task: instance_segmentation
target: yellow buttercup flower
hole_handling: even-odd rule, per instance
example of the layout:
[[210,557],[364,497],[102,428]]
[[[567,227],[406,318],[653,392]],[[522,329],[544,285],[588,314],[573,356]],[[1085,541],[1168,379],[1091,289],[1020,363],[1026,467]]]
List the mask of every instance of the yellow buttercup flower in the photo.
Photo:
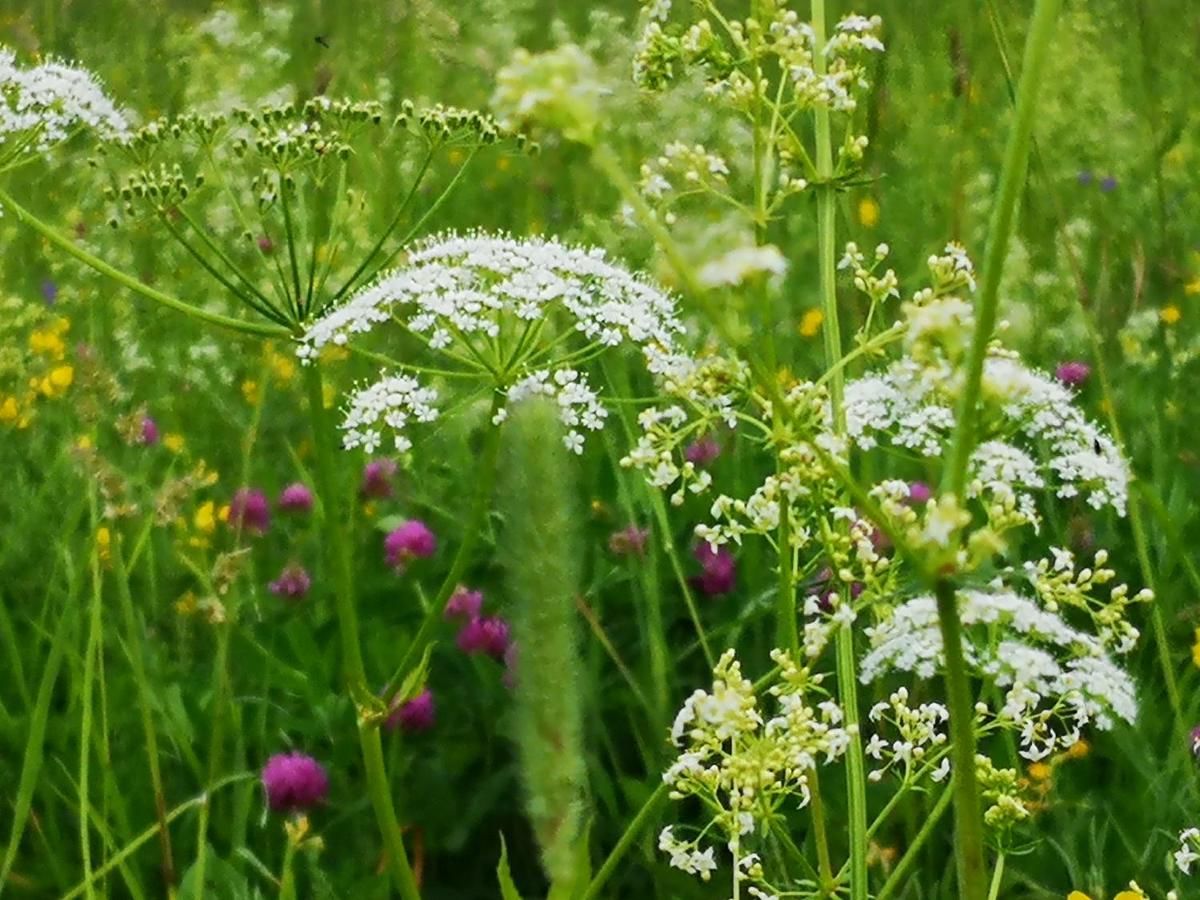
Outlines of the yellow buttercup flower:
[[29,336],[29,345],[32,352],[57,360],[61,360],[65,354],[66,346],[59,334],[51,329],[33,331]]
[[1064,755],[1070,759],[1080,759],[1086,757],[1090,751],[1090,746],[1087,741],[1083,739],[1079,739],[1066,750]]
[[0,422],[5,423],[10,423],[16,421],[21,413],[15,397],[9,396],[0,401]]
[[73,384],[74,372],[72,365],[61,365],[51,370],[48,375],[40,380],[36,385],[38,389],[43,395],[51,398],[61,396]]
[[810,309],[805,312],[798,327],[798,331],[803,337],[810,338],[815,336],[820,330],[824,319],[823,312],[818,309]]
[[203,502],[193,515],[193,525],[196,530],[206,534],[210,534],[215,530],[217,521],[215,504],[212,500]]
[[1028,767],[1028,773],[1031,779],[1038,781],[1046,781],[1050,779],[1052,775],[1052,769],[1050,765],[1040,762],[1033,762]]
[[1146,895],[1139,890],[1124,890],[1115,895],[1114,900],[1146,900]]
[[865,197],[859,202],[858,209],[858,217],[860,222],[865,228],[872,229],[878,224],[880,216],[880,208],[877,202],[871,197]]
[[1080,891],[1075,890],[1068,893],[1066,900],[1093,900],[1090,896]]
[[96,544],[99,558],[102,562],[106,562],[110,558],[111,548],[111,534],[110,529],[106,526],[101,526],[97,529],[96,536]]
[[162,442],[164,447],[173,453],[178,453],[183,450],[185,443],[184,437],[178,433],[171,432],[164,435]]
[[1178,307],[1172,304],[1165,307],[1160,311],[1160,317],[1162,322],[1171,327],[1180,321],[1182,314]]
[[1198,668],[1200,668],[1200,628],[1196,628],[1194,632],[1194,642],[1192,650],[1192,657],[1194,665]]
[[251,379],[247,379],[241,383],[241,391],[245,401],[249,404],[253,405],[258,403],[261,396],[261,392],[257,381]]

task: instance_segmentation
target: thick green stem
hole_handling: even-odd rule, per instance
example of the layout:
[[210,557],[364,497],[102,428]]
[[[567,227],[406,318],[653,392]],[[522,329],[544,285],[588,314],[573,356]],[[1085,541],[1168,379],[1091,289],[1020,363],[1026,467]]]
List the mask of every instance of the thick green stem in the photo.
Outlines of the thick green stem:
[[837,880],[833,876],[824,803],[820,785],[818,770],[815,766],[809,773],[811,815],[813,826],[813,834],[818,864],[818,871],[820,882],[820,897],[833,896],[836,890]]
[[10,209],[20,222],[30,227],[50,242],[83,263],[127,288],[157,303],[200,320],[239,332],[272,337],[286,337],[292,335],[289,329],[277,324],[245,321],[205,310],[187,303],[144,284],[126,273],[122,272],[80,247],[17,203],[8,193],[0,189],[0,206]]
[[[311,364],[304,372],[315,458],[315,479],[323,509],[325,534],[331,550],[334,573],[334,604],[341,641],[343,673],[349,694],[356,704],[369,695],[358,630],[353,553],[348,528],[348,512],[343,503],[344,493],[336,472],[336,447],[333,430],[324,406],[324,386],[319,364]],[[420,894],[404,846],[397,815],[389,787],[378,726],[359,715],[358,732],[371,802],[397,887],[404,900],[419,900]]]
[[[840,365],[842,350],[836,288],[836,260],[835,186],[833,182],[833,151],[829,109],[818,105],[815,111],[815,137],[819,281],[822,310],[826,370],[831,374],[828,383],[834,431],[839,434],[845,432],[844,387],[844,370]],[[849,888],[852,900],[868,900],[866,770],[862,740],[857,728],[859,720],[857,689],[857,671],[852,627],[843,626],[838,634],[836,653],[839,692],[847,729],[852,733],[847,755],[847,789],[849,820],[850,856]],[[819,77],[825,73],[826,13],[824,0],[812,0],[812,15],[815,52],[813,65]],[[843,602],[851,602],[844,595]]]
[[[962,498],[970,457],[976,442],[976,423],[984,365],[997,318],[1000,281],[1015,216],[1017,200],[1024,183],[1032,140],[1038,90],[1061,0],[1037,0],[1028,36],[1013,125],[1006,148],[997,199],[990,220],[982,283],[975,309],[975,330],[967,360],[954,435],[948,454],[941,487],[944,494]],[[946,659],[946,687],[951,721],[952,757],[955,768],[956,854],[960,896],[965,900],[982,900],[986,896],[981,815],[975,772],[974,716],[963,650],[955,584],[945,577],[936,584],[937,606]]]
[[988,900],[998,900],[1000,888],[1003,880],[1005,857],[1002,851],[998,856],[994,870],[988,895]]

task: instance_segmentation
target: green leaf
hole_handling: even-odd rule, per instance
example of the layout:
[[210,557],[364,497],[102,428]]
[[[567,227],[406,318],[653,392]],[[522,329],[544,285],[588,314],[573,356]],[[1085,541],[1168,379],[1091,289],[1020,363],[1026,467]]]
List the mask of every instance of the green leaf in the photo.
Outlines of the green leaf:
[[509,870],[506,845],[503,834],[500,834],[501,852],[497,868],[497,876],[500,888],[502,900],[523,900],[515,885]]

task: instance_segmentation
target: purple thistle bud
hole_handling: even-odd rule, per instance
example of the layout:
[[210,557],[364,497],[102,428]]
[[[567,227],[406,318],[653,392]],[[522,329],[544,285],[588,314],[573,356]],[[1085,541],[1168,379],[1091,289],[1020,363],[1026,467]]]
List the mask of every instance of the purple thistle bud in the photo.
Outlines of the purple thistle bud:
[[142,444],[146,446],[152,446],[158,443],[160,436],[159,429],[154,419],[149,416],[144,416],[141,423],[140,439]]
[[397,465],[392,459],[382,458],[369,461],[364,467],[360,489],[361,496],[366,499],[387,499],[393,495],[393,487],[392,480],[397,470]]
[[1118,185],[1116,178],[1110,175],[1104,178],[1100,183],[1100,190],[1105,193],[1110,193],[1116,189]]
[[435,535],[422,521],[413,519],[404,523],[389,533],[384,540],[386,559],[389,566],[400,569],[413,558],[426,558],[433,555],[436,550],[437,544]]
[[273,242],[269,236],[265,235],[260,235],[257,239],[257,245],[261,252],[265,254],[270,254],[274,248]]
[[457,643],[461,651],[468,654],[484,653],[502,662],[510,645],[510,635],[508,623],[500,616],[475,617],[462,627],[457,636]]
[[52,279],[46,279],[41,282],[40,288],[43,299],[47,306],[54,306],[58,295],[58,286]]
[[933,491],[929,485],[920,481],[909,482],[909,492],[908,501],[910,504],[917,505],[926,503],[933,497]]
[[481,592],[471,590],[459,585],[448,599],[444,608],[444,618],[448,620],[459,619],[469,622],[478,618],[481,612],[483,601],[483,596]]
[[726,547],[720,546],[713,548],[709,543],[701,541],[693,550],[693,556],[701,565],[703,572],[698,576],[694,576],[691,580],[692,585],[704,594],[711,596],[725,595],[733,590],[736,578],[736,564],[732,555]]
[[230,525],[251,533],[261,535],[268,531],[270,523],[270,511],[269,502],[264,492],[255,488],[239,488],[230,500],[228,521]]
[[1078,183],[1082,186],[1089,186],[1094,180],[1094,174],[1089,170],[1081,170],[1077,176]]
[[707,434],[694,441],[686,447],[684,454],[686,460],[701,468],[706,467],[721,455],[721,446],[712,434]]
[[1078,388],[1085,384],[1091,373],[1091,368],[1087,363],[1080,361],[1069,361],[1061,364],[1056,368],[1055,377],[1064,385]]
[[302,513],[308,513],[312,509],[314,500],[312,492],[304,483],[296,482],[285,487],[279,496],[277,504],[279,508],[287,512]]
[[407,733],[418,733],[427,731],[433,728],[436,722],[436,705],[431,691],[427,688],[408,701],[395,705],[385,722],[385,727],[390,731],[398,728]]
[[283,812],[301,811],[312,807],[322,802],[328,794],[328,779],[324,768],[311,757],[299,752],[272,755],[261,772],[261,780],[264,787],[269,807],[274,811]]
[[644,557],[649,535],[649,529],[632,524],[610,535],[608,542],[608,550],[616,556],[631,556]]
[[298,600],[304,597],[311,588],[311,576],[301,565],[292,563],[283,569],[277,579],[269,583],[268,588],[272,594],[286,600]]

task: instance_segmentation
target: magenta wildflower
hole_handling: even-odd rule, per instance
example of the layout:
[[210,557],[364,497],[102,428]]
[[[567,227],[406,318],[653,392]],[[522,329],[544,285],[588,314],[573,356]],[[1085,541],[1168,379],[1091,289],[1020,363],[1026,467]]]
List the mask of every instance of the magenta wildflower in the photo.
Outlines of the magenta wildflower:
[[694,441],[685,448],[684,454],[687,461],[692,463],[696,466],[703,468],[707,466],[721,455],[721,446],[712,434],[707,434]]
[[269,502],[264,492],[255,488],[240,488],[230,500],[228,521],[231,526],[259,535],[267,533],[270,523],[270,511]]
[[142,444],[146,446],[152,446],[158,443],[160,436],[159,429],[154,419],[149,416],[144,416],[141,423],[140,438]]
[[508,623],[499,616],[474,617],[460,629],[457,638],[459,649],[468,654],[484,653],[502,662],[510,644],[510,635]]
[[691,579],[692,585],[704,594],[711,596],[725,595],[733,590],[736,577],[736,564],[732,555],[726,547],[720,546],[713,548],[708,542],[701,542],[693,549],[693,556],[701,565],[703,573]]
[[397,728],[409,733],[418,733],[428,731],[434,727],[436,720],[436,705],[431,691],[427,688],[409,700],[395,706],[385,721],[385,727],[392,731]]
[[1091,368],[1087,363],[1080,361],[1067,361],[1058,366],[1055,373],[1057,380],[1066,385],[1077,388],[1083,386],[1091,375]]
[[1190,743],[1191,751],[1196,758],[1200,758],[1200,725],[1198,725],[1190,731]]
[[483,601],[483,596],[481,592],[467,589],[460,584],[448,599],[444,608],[444,618],[448,620],[459,619],[469,622],[478,618],[481,612]]
[[360,489],[361,497],[368,499],[386,499],[391,497],[393,493],[393,486],[392,482],[398,467],[393,459],[381,458],[369,461],[364,467]]
[[271,755],[262,771],[261,778],[269,806],[272,810],[282,812],[302,811],[321,803],[328,794],[328,779],[324,769],[314,758],[299,752]]
[[257,246],[263,254],[270,254],[274,249],[274,245],[272,239],[268,236],[264,234],[259,236],[257,239]]
[[608,542],[608,550],[616,556],[634,556],[641,557],[645,554],[649,533],[648,529],[632,524],[610,535]]
[[426,558],[433,555],[436,550],[437,543],[435,535],[422,521],[413,519],[402,524],[387,535],[384,543],[387,563],[394,568],[401,568],[412,558]]
[[283,569],[277,579],[269,583],[268,587],[271,593],[283,599],[290,600],[298,600],[304,597],[311,587],[311,576],[301,565],[293,563]]
[[304,483],[296,482],[285,487],[278,498],[277,504],[280,509],[290,512],[301,513],[306,513],[312,510],[314,499],[311,491]]
[[919,481],[909,482],[908,489],[909,491],[908,502],[915,505],[927,503],[933,496],[932,488],[926,483]]

